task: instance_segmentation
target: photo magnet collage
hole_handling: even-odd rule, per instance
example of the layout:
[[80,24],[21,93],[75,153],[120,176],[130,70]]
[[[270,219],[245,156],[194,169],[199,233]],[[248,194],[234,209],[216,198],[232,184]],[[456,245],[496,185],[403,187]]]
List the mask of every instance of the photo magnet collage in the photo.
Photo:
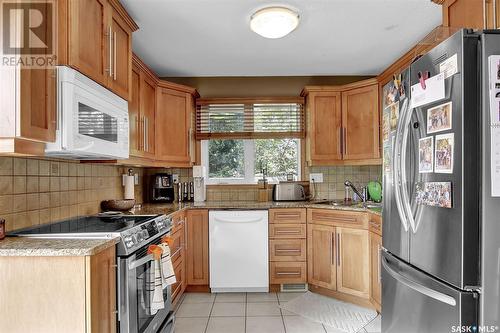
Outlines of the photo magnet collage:
[[[454,133],[443,133],[429,136],[419,139],[418,149],[419,155],[419,173],[440,173],[449,174],[453,173],[454,153]],[[417,203],[425,205],[447,208],[452,208],[452,195],[451,182],[423,182],[417,184]],[[428,135],[450,130],[452,129],[452,122],[453,106],[451,101],[443,104],[427,109],[427,123],[426,132]]]

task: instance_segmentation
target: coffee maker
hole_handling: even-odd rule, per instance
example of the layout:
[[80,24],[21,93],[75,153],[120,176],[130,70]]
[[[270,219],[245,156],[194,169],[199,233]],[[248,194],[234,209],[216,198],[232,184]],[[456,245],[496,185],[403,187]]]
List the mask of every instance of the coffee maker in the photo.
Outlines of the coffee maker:
[[197,202],[201,202],[206,200],[206,187],[205,183],[206,171],[204,166],[193,166],[194,191],[194,201]]
[[172,175],[164,173],[157,173],[159,174],[152,175],[151,178],[150,184],[148,188],[148,193],[150,193],[150,202],[161,202],[170,203],[174,201],[174,193],[175,193]]

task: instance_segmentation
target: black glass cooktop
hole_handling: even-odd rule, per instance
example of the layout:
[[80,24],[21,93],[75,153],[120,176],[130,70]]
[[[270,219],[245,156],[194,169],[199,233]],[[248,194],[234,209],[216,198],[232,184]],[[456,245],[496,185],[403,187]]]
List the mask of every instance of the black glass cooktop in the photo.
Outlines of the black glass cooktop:
[[138,225],[155,217],[153,216],[127,216],[122,215],[118,216],[91,216],[77,217],[51,224],[23,229],[8,234],[13,236],[17,235],[54,234],[61,234],[66,233],[70,234],[83,233],[117,233]]

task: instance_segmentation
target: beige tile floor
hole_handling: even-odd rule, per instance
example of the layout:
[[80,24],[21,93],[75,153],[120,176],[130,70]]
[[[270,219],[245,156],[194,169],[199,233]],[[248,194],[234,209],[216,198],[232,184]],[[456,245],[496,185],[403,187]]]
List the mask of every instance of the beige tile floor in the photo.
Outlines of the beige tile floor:
[[[230,293],[220,294],[198,293],[185,293],[176,312],[176,321],[174,333],[344,333],[330,327],[314,322],[279,308],[279,304],[283,304],[300,295],[300,293]],[[373,322],[368,325],[362,333],[377,333],[381,331],[380,324],[380,315]]]

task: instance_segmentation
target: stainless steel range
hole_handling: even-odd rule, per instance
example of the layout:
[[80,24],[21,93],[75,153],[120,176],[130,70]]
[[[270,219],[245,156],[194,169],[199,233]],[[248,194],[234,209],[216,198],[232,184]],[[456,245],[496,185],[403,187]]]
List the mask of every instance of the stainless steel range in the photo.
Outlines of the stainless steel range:
[[173,332],[173,323],[174,319],[171,302],[171,287],[164,288],[164,308],[152,315],[150,311],[148,292],[146,288],[146,278],[152,266],[153,256],[146,253],[149,245],[160,243],[162,237],[169,234],[171,229],[171,219],[164,215],[96,215],[92,216],[78,217],[47,225],[19,230],[8,235],[38,238],[100,238],[109,239],[119,237],[120,240],[116,247],[117,261],[117,301],[118,309],[117,320],[119,332],[126,333],[136,332],[143,333],[163,332],[168,333]]

